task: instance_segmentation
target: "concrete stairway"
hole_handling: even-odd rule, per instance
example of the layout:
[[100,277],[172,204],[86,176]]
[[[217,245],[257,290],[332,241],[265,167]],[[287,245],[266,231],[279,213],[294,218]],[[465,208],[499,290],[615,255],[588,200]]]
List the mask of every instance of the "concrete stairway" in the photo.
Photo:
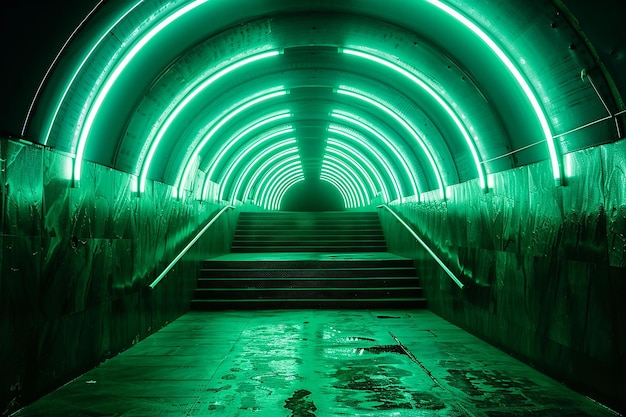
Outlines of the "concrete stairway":
[[302,213],[297,212],[274,212],[270,213],[241,213],[231,254],[204,261],[191,306],[194,310],[239,309],[322,308],[332,309],[387,308],[424,308],[426,304],[412,260],[388,253],[377,213],[345,212]]
[[261,213],[245,212],[240,215],[231,251],[237,253],[282,252],[382,252],[386,251],[386,245],[377,212],[267,212]]

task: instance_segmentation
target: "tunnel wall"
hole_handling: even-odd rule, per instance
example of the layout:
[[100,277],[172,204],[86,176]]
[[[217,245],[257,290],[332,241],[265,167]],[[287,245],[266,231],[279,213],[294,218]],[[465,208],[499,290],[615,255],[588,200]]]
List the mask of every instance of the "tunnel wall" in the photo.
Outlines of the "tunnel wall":
[[147,287],[220,207],[216,204],[173,199],[171,187],[153,182],[141,197],[132,192],[133,177],[100,165],[85,163],[80,187],[73,188],[64,174],[71,165],[71,159],[52,150],[2,139],[2,219],[0,285],[0,364],[0,414],[23,406],[127,348],[188,311],[199,266],[197,261],[229,251],[237,215],[232,209],[221,217],[153,291]]
[[483,193],[474,181],[450,187],[449,199],[444,202],[435,198],[398,204],[391,207],[410,223],[467,286],[461,291],[389,213],[380,212],[390,251],[415,259],[430,309],[439,315],[565,383],[616,409],[626,410],[626,304],[623,299],[626,292],[626,140],[614,144],[587,149],[566,156],[566,169],[573,168],[573,175],[564,187],[555,187],[548,163],[539,163],[494,175],[495,185],[489,193]]

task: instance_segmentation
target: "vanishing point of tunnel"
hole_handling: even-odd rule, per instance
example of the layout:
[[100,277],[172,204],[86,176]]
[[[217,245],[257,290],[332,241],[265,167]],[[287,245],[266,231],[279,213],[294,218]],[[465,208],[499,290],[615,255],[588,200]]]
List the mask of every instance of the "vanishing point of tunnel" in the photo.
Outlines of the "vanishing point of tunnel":
[[623,7],[618,0],[297,0],[22,0],[0,5],[0,194],[0,416],[240,416],[301,417],[350,416],[617,416],[626,412],[626,140],[626,40]]

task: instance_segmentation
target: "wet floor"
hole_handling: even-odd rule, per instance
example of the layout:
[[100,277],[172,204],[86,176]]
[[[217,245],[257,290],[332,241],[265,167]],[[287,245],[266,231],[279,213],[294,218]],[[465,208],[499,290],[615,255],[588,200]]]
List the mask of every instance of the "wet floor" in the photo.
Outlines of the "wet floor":
[[404,311],[362,311],[290,310],[286,311],[213,312],[191,312],[128,350],[15,414],[21,416],[265,416],[271,417],[388,416],[615,416],[611,411],[514,359],[426,310]]

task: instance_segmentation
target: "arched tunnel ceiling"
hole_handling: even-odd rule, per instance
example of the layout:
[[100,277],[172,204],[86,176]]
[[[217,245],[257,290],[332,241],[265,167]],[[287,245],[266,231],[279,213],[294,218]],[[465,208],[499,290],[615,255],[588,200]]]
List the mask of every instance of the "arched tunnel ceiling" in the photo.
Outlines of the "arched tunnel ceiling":
[[[583,6],[577,1],[469,2],[458,0],[321,1],[148,0],[132,2],[106,1],[86,7],[84,1],[59,21],[50,46],[62,51],[55,60],[53,51],[38,55],[50,61],[16,84],[25,90],[15,95],[15,109],[5,112],[2,131],[74,155],[74,180],[79,180],[84,159],[137,175],[140,192],[148,179],[172,184],[179,194],[192,187],[204,191],[214,181],[225,200],[253,200],[264,195],[268,208],[271,193],[283,193],[286,187],[304,179],[328,179],[358,207],[380,193],[386,201],[438,189],[444,197],[446,185],[475,180],[486,189],[488,174],[543,160],[550,160],[555,180],[562,176],[560,162],[562,154],[623,137],[620,116],[624,89],[623,32],[611,33],[597,12],[589,15],[590,26],[584,26]],[[32,45],[31,55],[49,46],[42,41]],[[11,12],[25,16],[26,12],[15,5]],[[63,48],[62,32],[66,38],[78,26]],[[613,4],[606,0],[607,19]],[[198,185],[197,170],[204,176]]]

